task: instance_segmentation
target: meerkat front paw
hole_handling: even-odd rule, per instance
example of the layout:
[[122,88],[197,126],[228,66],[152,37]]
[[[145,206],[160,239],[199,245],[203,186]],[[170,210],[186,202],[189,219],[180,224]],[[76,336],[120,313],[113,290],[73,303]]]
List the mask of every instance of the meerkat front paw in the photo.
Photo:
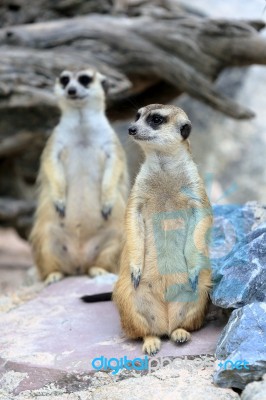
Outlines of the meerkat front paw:
[[160,349],[161,345],[161,341],[158,337],[154,336],[148,336],[144,338],[144,341],[142,349],[143,353],[153,356],[157,354]]
[[185,330],[181,328],[174,330],[171,335],[171,340],[178,344],[181,344],[186,342],[190,340],[191,338],[191,337],[190,333]]
[[60,199],[61,200],[56,200],[54,203],[55,209],[58,214],[61,217],[59,218],[64,218],[65,216],[65,210],[66,206],[65,205],[65,201]]
[[135,289],[137,289],[137,288],[139,285],[141,277],[141,267],[140,265],[132,264],[130,266],[131,276],[131,280]]
[[108,273],[108,271],[104,270],[106,269],[99,267],[96,266],[89,268],[88,273],[89,276],[93,278],[99,276],[104,275]]
[[63,273],[59,272],[60,271],[57,271],[50,273],[45,280],[45,285],[49,285],[53,283],[57,282],[63,279],[64,276]]
[[102,216],[105,220],[109,220],[108,219],[110,216],[112,212],[113,206],[114,205],[110,203],[107,203],[103,204],[101,211]]

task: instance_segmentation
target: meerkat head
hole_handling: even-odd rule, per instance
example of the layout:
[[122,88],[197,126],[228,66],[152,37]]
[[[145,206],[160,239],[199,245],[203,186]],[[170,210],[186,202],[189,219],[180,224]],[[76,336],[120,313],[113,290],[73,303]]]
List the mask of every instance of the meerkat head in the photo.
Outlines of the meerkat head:
[[129,128],[129,133],[135,141],[137,141],[144,150],[159,150],[168,152],[172,150],[174,151],[182,142],[186,142],[191,130],[191,123],[183,110],[173,105],[168,105],[154,104],[142,108],[138,110],[135,121]]
[[89,107],[92,108],[104,108],[105,94],[104,86],[107,78],[100,73],[92,69],[85,69],[78,71],[74,71],[64,70],[56,80],[55,87],[55,93],[58,99],[60,107],[64,109],[68,107],[79,108]]

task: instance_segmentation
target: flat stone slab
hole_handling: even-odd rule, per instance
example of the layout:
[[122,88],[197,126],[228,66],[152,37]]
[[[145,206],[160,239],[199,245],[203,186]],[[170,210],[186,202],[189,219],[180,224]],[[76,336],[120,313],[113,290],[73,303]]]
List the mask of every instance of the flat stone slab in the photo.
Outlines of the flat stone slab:
[[[121,330],[118,313],[113,302],[107,302],[88,304],[84,303],[79,299],[83,295],[104,292],[112,289],[116,276],[110,274],[92,280],[86,277],[75,277],[67,278],[42,290],[37,297],[1,316],[0,321],[0,373],[10,370],[27,373],[26,378],[20,384],[16,391],[40,388],[45,384],[59,380],[74,374],[91,374],[94,370],[91,363],[94,358],[102,356],[120,358],[126,356],[130,359],[144,356],[141,349],[142,345],[141,341],[131,341],[126,339]],[[186,355],[193,355],[214,353],[217,341],[224,324],[220,319],[209,322],[199,331],[193,333],[191,342],[183,345],[177,346],[168,340],[164,341],[159,356],[165,356],[178,357]]]

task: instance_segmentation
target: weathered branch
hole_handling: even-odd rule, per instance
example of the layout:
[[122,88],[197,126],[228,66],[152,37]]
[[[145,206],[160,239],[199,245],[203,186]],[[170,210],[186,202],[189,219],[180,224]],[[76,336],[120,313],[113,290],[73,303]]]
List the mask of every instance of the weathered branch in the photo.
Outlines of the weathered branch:
[[[146,16],[134,18],[99,15],[91,15],[70,20],[64,20],[0,29],[0,45],[5,46],[2,51],[2,72],[6,78],[0,103],[0,107],[13,107],[23,102],[28,106],[35,103],[52,106],[53,98],[50,94],[54,76],[63,67],[92,64],[107,74],[112,84],[110,99],[113,104],[117,98],[125,98],[139,91],[134,85],[134,78],[142,76],[144,80],[148,78],[147,84],[162,80],[169,82],[180,91],[184,91],[226,114],[236,118],[249,118],[253,116],[252,112],[219,94],[213,87],[211,82],[224,67],[231,65],[246,65],[250,63],[266,63],[266,40],[258,36],[256,29],[250,24],[244,22],[212,20],[181,14],[179,18],[155,20]],[[24,84],[17,84],[18,77]],[[18,52],[18,47],[23,47],[23,51]],[[29,70],[25,72],[25,64]],[[261,28],[262,24],[255,26]],[[256,47],[260,50],[255,52]]]
[[0,139],[0,158],[9,157],[13,157],[22,152],[25,151],[30,144],[36,139],[36,135],[32,133],[28,132],[22,132],[20,133],[15,135],[11,137],[9,137],[1,141]]
[[11,226],[15,227],[22,237],[27,238],[32,224],[32,216],[34,212],[35,208],[35,203],[32,201],[19,200],[15,200],[10,198],[0,198],[0,226]]

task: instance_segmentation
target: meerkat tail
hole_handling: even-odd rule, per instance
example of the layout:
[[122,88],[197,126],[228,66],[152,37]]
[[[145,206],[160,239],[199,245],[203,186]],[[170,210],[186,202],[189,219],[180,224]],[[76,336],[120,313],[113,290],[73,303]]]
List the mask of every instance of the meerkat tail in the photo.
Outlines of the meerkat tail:
[[112,292],[108,292],[104,293],[101,293],[93,295],[85,295],[80,298],[83,302],[89,303],[100,302],[107,301],[111,301],[112,299]]

